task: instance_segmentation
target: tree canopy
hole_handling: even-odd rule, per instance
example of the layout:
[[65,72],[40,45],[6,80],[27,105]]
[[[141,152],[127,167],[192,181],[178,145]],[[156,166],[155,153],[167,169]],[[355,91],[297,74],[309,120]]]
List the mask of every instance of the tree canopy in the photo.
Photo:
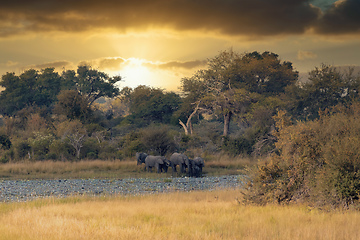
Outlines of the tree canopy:
[[5,89],[1,92],[0,99],[0,113],[9,116],[16,115],[18,111],[29,106],[48,107],[54,105],[57,100],[57,96],[61,90],[76,90],[84,98],[89,108],[95,101],[101,97],[106,97],[113,98],[119,94],[119,88],[115,85],[121,81],[121,76],[110,77],[104,73],[87,66],[78,66],[77,73],[73,70],[64,71],[61,75],[54,71],[54,68],[47,68],[40,71],[33,69],[27,70],[18,76],[14,73],[7,73],[1,77],[0,85]]
[[360,77],[355,75],[352,68],[350,68],[346,71],[341,71],[335,67],[323,64],[321,67],[315,67],[315,69],[309,72],[309,79],[305,83],[294,85],[287,89],[288,100],[290,102],[288,106],[290,111],[297,117],[303,119],[314,119],[319,117],[319,111],[323,111],[339,104],[348,104],[355,100],[359,99],[360,83]]
[[29,106],[48,107],[56,100],[56,97],[60,90],[61,79],[58,73],[54,72],[54,68],[47,68],[39,72],[33,69],[31,69],[26,71],[19,76],[16,76],[15,73],[8,73],[2,76],[0,83],[1,86],[5,88],[0,96],[0,112],[1,114],[10,116],[15,114],[22,109]]
[[167,93],[162,90],[157,88],[153,88],[141,85],[133,89],[126,89],[128,90],[124,96],[124,101],[130,105],[130,115],[127,117],[134,123],[142,125],[147,125],[153,122],[162,123],[170,123],[172,115],[179,107],[181,101],[180,96],[172,92]]
[[[199,71],[191,77],[182,79],[182,89],[187,95],[195,100],[203,102],[203,107],[216,114],[222,115],[224,122],[224,128],[223,135],[228,136],[230,120],[234,114],[245,113],[252,102],[257,102],[257,93],[266,96],[276,96],[285,91],[286,86],[294,83],[297,79],[298,73],[294,71],[290,62],[285,62],[281,63],[277,54],[266,52],[261,54],[257,52],[242,54],[230,50],[221,52],[221,53],[208,61],[208,68]],[[197,99],[193,98],[197,95]]]

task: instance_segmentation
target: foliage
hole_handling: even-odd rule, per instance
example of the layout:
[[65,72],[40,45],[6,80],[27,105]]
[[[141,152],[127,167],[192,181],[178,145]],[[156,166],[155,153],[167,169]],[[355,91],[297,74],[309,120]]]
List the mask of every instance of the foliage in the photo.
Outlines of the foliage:
[[61,140],[69,143],[75,149],[77,158],[80,159],[81,150],[85,141],[87,136],[87,132],[85,128],[81,122],[77,120],[72,120],[74,121],[65,121],[60,124],[57,129],[57,133],[59,137],[60,136]]
[[16,157],[19,159],[22,159],[26,157],[29,159],[31,158],[31,148],[30,144],[26,141],[19,141],[15,146]]
[[12,144],[10,139],[7,135],[3,134],[2,135],[1,133],[0,138],[1,149],[8,150],[11,148]]
[[242,137],[240,137],[233,139],[232,139],[228,137],[223,137],[223,142],[221,148],[224,151],[230,153],[230,154],[236,156],[234,155],[247,154],[251,154],[252,150],[253,143],[249,140],[241,136]]
[[252,104],[258,101],[259,93],[266,97],[275,96],[285,91],[285,87],[294,83],[298,76],[298,72],[294,71],[290,62],[285,62],[281,63],[277,54],[266,52],[260,54],[256,52],[249,53],[241,55],[231,50],[229,51],[224,51],[208,61],[208,69],[198,71],[193,77],[182,79],[182,90],[186,92],[188,97],[194,98],[196,95],[198,101],[201,100],[202,106],[212,113],[222,116],[224,123],[224,128],[223,135],[228,137],[229,131],[229,126],[233,115],[244,115]]
[[36,132],[33,137],[28,140],[29,144],[31,148],[32,153],[32,157],[37,160],[41,160],[46,158],[50,150],[50,144],[51,146],[53,139],[54,141],[54,136],[51,134],[42,134],[38,132]]
[[171,92],[169,93],[165,93],[160,89],[143,86],[139,86],[126,95],[127,101],[129,101],[130,107],[130,116],[126,119],[129,119],[132,123],[143,127],[148,125],[152,123],[170,123],[172,114],[178,109],[181,99],[177,94]]
[[60,90],[60,77],[58,73],[54,72],[54,68],[46,68],[40,72],[32,69],[26,71],[19,76],[16,76],[15,73],[8,73],[2,76],[0,83],[0,85],[6,89],[0,94],[0,113],[3,115],[12,116],[22,109],[29,106],[49,107],[55,100],[57,95]]
[[353,203],[358,202],[360,190],[360,124],[358,120],[360,116],[360,103],[354,103],[348,108],[339,106],[331,111],[322,112],[319,120],[298,123],[294,125],[279,127],[277,147],[280,153],[279,155],[273,154],[269,160],[257,167],[255,171],[251,173],[250,192],[246,195],[249,201],[262,203],[271,202],[291,202],[306,201],[318,205],[327,204],[346,207]]
[[58,97],[58,101],[56,104],[54,109],[54,113],[59,114],[65,115],[67,118],[72,120],[76,119],[85,122],[89,121],[90,118],[92,113],[91,109],[88,107],[88,103],[87,102],[77,91],[73,90],[64,90],[59,93]]
[[360,81],[360,77],[354,75],[353,70],[350,68],[347,72],[343,73],[335,67],[323,64],[321,67],[317,67],[309,73],[309,81],[302,84],[292,86],[287,89],[288,101],[288,109],[297,117],[303,119],[314,119],[319,117],[318,112],[334,106],[338,104],[345,104],[350,103],[354,100],[359,99]]
[[80,94],[89,108],[95,101],[101,97],[107,97],[111,98],[115,97],[119,94],[119,90],[116,84],[122,80],[120,76],[110,77],[106,74],[97,70],[91,69],[92,67],[86,66],[79,66],[77,70],[77,74],[72,70],[65,71],[60,75],[51,68],[46,68],[40,71],[33,69],[27,70],[18,76],[13,73],[7,73],[3,75],[0,82],[0,85],[6,89],[0,94],[0,113],[3,115],[12,116],[17,115],[18,111],[31,106],[50,108],[57,101],[57,96],[61,90],[74,90]]
[[92,69],[90,66],[84,65],[82,66],[78,66],[77,75],[72,79],[75,83],[76,89],[85,100],[89,107],[98,99],[102,97],[114,98],[119,94],[119,90],[116,84],[121,81],[121,76],[110,77],[106,74],[95,69]]
[[75,151],[75,150],[71,144],[60,139],[54,139],[49,147],[49,154],[47,155],[51,156],[51,159],[56,160],[61,160],[63,161],[68,160],[72,160],[76,154]]
[[147,128],[142,130],[142,142],[146,148],[148,153],[152,153],[155,155],[162,155],[162,156],[166,155],[166,153],[175,151],[175,143],[172,136],[170,134],[169,128],[165,126],[151,126]]

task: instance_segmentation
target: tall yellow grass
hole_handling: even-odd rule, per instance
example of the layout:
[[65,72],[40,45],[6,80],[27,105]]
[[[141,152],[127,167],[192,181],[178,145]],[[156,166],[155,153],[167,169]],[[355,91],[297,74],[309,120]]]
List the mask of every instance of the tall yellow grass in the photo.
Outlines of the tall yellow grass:
[[26,203],[20,203],[0,204],[0,239],[136,239],[256,239],[330,239],[360,239],[360,212],[322,212],[299,206],[282,207],[278,206],[246,206],[239,204],[237,199],[241,196],[238,191],[232,190],[225,191],[180,193],[161,194],[149,196],[106,198],[78,198],[39,200]]

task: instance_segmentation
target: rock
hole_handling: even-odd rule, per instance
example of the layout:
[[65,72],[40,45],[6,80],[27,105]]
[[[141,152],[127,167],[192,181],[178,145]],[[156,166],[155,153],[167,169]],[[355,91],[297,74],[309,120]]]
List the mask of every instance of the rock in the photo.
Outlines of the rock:
[[210,191],[218,189],[231,188],[240,188],[242,185],[241,176],[234,175],[229,176],[194,178],[180,178],[152,179],[135,178],[123,179],[113,179],[109,180],[93,179],[39,180],[0,180],[0,202],[29,201],[37,198],[54,197],[59,197],[61,198],[76,195],[88,195],[92,196],[99,195],[137,195],[161,193],[176,191],[189,191],[206,190]]

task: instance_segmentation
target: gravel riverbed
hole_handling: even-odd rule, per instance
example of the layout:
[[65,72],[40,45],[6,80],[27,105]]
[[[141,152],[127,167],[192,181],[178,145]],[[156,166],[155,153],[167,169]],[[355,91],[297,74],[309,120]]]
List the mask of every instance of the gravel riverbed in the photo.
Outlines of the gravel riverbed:
[[104,195],[108,196],[115,195],[138,195],[160,193],[179,191],[191,191],[202,190],[209,191],[227,188],[240,188],[242,185],[242,177],[238,175],[231,175],[227,176],[194,178],[174,178],[152,179],[139,178],[117,179],[68,179],[46,180],[0,180],[0,202],[16,202],[33,200],[37,198],[56,197],[61,198],[76,195],[90,195],[88,196]]

